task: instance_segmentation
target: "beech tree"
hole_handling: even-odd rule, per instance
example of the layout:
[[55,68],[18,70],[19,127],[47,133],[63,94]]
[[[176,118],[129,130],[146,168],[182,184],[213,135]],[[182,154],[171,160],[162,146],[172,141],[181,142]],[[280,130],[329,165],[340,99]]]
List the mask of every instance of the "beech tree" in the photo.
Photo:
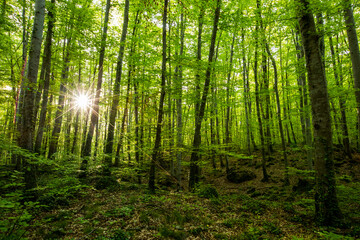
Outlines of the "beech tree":
[[308,75],[308,82],[310,94],[312,110],[314,133],[315,157],[316,185],[315,206],[316,214],[316,218],[319,223],[323,225],[330,225],[334,226],[338,225],[342,218],[342,215],[338,205],[335,184],[335,180],[332,137],[330,109],[325,71],[322,59],[319,41],[319,36],[317,32],[313,16],[307,0],[296,0],[301,34],[305,52],[306,64]]
[[[23,104],[20,112],[22,116],[22,125],[19,131],[18,143],[20,147],[27,150],[31,152],[33,151],[33,142],[35,126],[35,118],[34,114],[35,108],[35,95],[36,91],[35,88],[37,80],[40,56],[42,42],[43,30],[45,14],[45,0],[37,0],[35,3],[35,12],[34,23],[31,38],[30,50],[29,55],[29,68],[27,76],[24,80],[24,84],[25,88],[23,99]],[[23,164],[25,175],[25,186],[28,190],[36,187],[36,179],[35,166],[27,161],[29,159],[23,159]]]
[[[347,164],[356,164],[359,149],[360,121],[359,69],[360,59],[357,27],[360,12],[357,4],[350,0],[324,1],[307,0],[239,1],[206,0],[196,1],[131,1],[91,0],[47,1],[46,8],[43,0],[5,0],[0,5],[0,123],[0,150],[5,153],[0,158],[0,163],[23,171],[27,189],[37,187],[36,173],[45,178],[53,173],[43,170],[46,164],[69,168],[72,175],[101,181],[105,179],[114,182],[129,181],[143,186],[144,179],[151,193],[159,189],[200,191],[215,177],[238,185],[236,178],[244,172],[265,182],[264,187],[284,179],[284,185],[294,185],[303,180],[301,176],[316,177],[316,218],[321,225],[337,225],[342,217],[337,200],[335,171],[342,171]],[[7,147],[8,141],[14,148]]]
[[204,116],[207,98],[208,93],[210,85],[211,73],[214,55],[215,45],[218,28],[218,24],[220,16],[221,0],[217,0],[214,18],[210,49],[209,51],[208,64],[206,71],[205,80],[202,97],[201,98],[200,106],[197,119],[195,122],[195,129],[192,147],[193,148],[190,161],[190,165],[189,188],[193,190],[195,186],[198,182],[200,173],[199,168],[199,163],[198,163],[200,156],[199,149],[201,142],[201,124]]
[[[129,0],[125,0],[124,17],[122,32],[120,41],[120,45],[116,69],[116,77],[113,88],[113,94],[114,96],[111,107],[106,140],[104,153],[106,154],[105,159],[105,164],[109,167],[112,163],[112,159],[113,147],[115,122],[117,113],[117,109],[119,104],[119,99],[120,87],[122,75],[122,70],[123,62],[127,32],[129,17]],[[84,166],[88,163],[84,162]]]

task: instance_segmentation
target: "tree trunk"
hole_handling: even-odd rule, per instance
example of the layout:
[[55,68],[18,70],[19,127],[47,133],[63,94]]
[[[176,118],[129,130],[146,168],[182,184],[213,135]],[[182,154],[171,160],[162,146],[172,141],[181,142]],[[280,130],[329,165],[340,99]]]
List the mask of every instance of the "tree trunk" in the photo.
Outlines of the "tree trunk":
[[[177,136],[176,134],[177,140],[176,142],[177,146],[177,154],[176,159],[177,157],[176,175],[178,187],[179,191],[181,188],[181,165],[182,159],[183,137],[183,131],[182,108],[182,99],[183,71],[181,63],[176,67],[175,71],[176,75],[176,95],[177,93],[176,102],[176,108],[177,116],[176,120],[177,130]],[[183,13],[181,13],[180,20],[180,49],[179,56],[182,62],[184,47],[184,40],[185,28],[184,17]]]
[[304,49],[302,43],[301,43],[298,35],[300,35],[298,27],[295,36],[295,43],[297,51],[297,68],[299,92],[300,100],[300,117],[303,136],[306,150],[307,154],[307,164],[309,169],[313,171],[313,149],[312,136],[310,120],[309,112],[308,107],[308,99],[306,83],[305,65],[304,58]]
[[163,17],[162,40],[162,57],[161,80],[161,91],[159,105],[157,124],[156,131],[156,136],[152,156],[150,167],[148,187],[151,192],[155,192],[155,168],[158,163],[160,153],[161,135],[163,116],[164,115],[163,108],[165,98],[166,76],[166,51],[167,47],[166,38],[166,26],[167,20],[168,4],[168,0],[164,0]]
[[201,124],[205,113],[205,109],[208,92],[209,90],[211,73],[215,47],[216,37],[218,26],[219,18],[220,16],[221,0],[217,0],[217,7],[216,5],[214,20],[209,53],[208,64],[206,72],[205,79],[204,88],[200,106],[199,111],[198,121],[196,121],[195,130],[193,141],[193,148],[190,161],[190,168],[189,189],[192,191],[199,180],[199,167],[198,162],[200,158],[199,148],[201,143]]
[[335,177],[333,157],[333,150],[330,109],[325,72],[322,62],[322,58],[319,46],[319,36],[316,30],[314,18],[309,7],[309,2],[306,0],[294,0],[299,5],[297,9],[299,17],[299,22],[305,54],[308,77],[308,82],[312,107],[313,122],[315,143],[315,159],[316,183],[315,206],[316,211],[315,216],[319,224],[326,225],[337,226],[343,217],[339,208],[336,194]]
[[357,104],[357,111],[358,133],[357,132],[358,139],[358,145],[359,147],[360,125],[360,66],[360,53],[358,39],[356,31],[356,27],[353,14],[353,10],[351,4],[351,0],[343,0],[344,8],[344,15],[347,34],[349,45],[353,73],[355,96]]
[[[226,101],[227,105],[226,109],[225,128],[226,151],[229,152],[230,150],[231,137],[230,136],[230,109],[231,111],[230,102],[230,83],[233,64],[234,47],[236,34],[235,35],[236,26],[235,28],[231,45],[230,54],[229,71],[228,71],[226,87]],[[229,173],[229,157],[227,153],[226,156],[226,172]]]
[[87,137],[83,148],[81,156],[84,157],[84,161],[86,161],[86,157],[92,156],[91,155],[91,146],[94,133],[95,126],[98,124],[99,114],[99,109],[100,95],[102,86],[103,70],[103,66],[105,53],[107,34],[108,24],[109,18],[109,14],[111,3],[110,5],[111,0],[107,0],[106,3],[105,15],[104,24],[101,41],[99,60],[98,73],[98,78],[95,96],[94,102],[91,108],[91,119],[88,134],[87,132]]
[[[19,135],[18,141],[19,147],[27,150],[31,152],[33,151],[33,145],[35,125],[35,119],[34,112],[35,108],[34,103],[35,94],[36,90],[33,88],[36,86],[39,64],[43,32],[44,21],[45,15],[45,0],[36,0],[35,5],[35,15],[33,28],[32,32],[30,49],[29,56],[29,66],[27,78],[25,81],[24,85],[27,89],[24,93],[23,99],[24,101],[23,107],[21,109],[22,120],[22,124]],[[36,187],[36,181],[35,166],[29,162],[24,156],[23,158],[25,187],[26,191],[35,187]]]
[[[340,107],[341,116],[340,121],[341,119],[342,139],[343,147],[345,154],[350,158],[348,159],[352,159],[350,147],[349,137],[347,123],[346,113],[345,109],[346,109],[345,103],[346,103],[344,96],[339,96],[339,109]],[[342,86],[343,78],[340,63],[336,64],[335,50],[334,49],[333,42],[331,37],[329,37],[330,50],[331,50],[332,63],[334,72],[334,76],[336,84],[340,89]]]
[[248,152],[249,155],[253,154],[252,153],[251,147],[250,128],[250,116],[248,107],[250,99],[249,92],[249,80],[247,77],[247,66],[246,62],[245,45],[245,40],[244,29],[242,29],[242,51],[243,57],[242,55],[243,67],[243,77],[244,97],[245,112],[246,126],[246,133],[247,135],[246,140]]
[[[259,131],[261,143],[262,161],[262,167],[263,177],[262,181],[265,182],[269,181],[269,177],[266,168],[266,163],[265,144],[263,126],[261,117],[260,100],[260,96],[258,78],[257,66],[258,64],[258,38],[259,26],[258,22],[259,20],[258,18],[257,22],[255,29],[256,38],[255,41],[255,46],[254,67],[254,71],[255,91],[256,105],[257,115],[259,127]],[[257,0],[257,9],[259,9],[260,5],[260,4],[259,0]],[[258,15],[260,14],[260,11],[258,11]],[[262,17],[260,16],[257,17],[260,18]]]
[[114,138],[114,129],[117,112],[119,101],[120,86],[121,80],[123,60],[125,48],[125,44],[127,32],[129,16],[129,0],[125,0],[124,17],[122,33],[120,42],[120,46],[116,70],[116,75],[113,92],[114,97],[112,103],[110,113],[108,128],[107,134],[107,138],[105,142],[105,166],[110,167],[112,163],[113,144]]
[[52,48],[52,39],[53,31],[55,20],[54,11],[55,13],[55,0],[51,0],[51,4],[48,10],[48,18],[47,34],[45,42],[44,52],[43,65],[45,65],[44,70],[44,84],[42,100],[40,116],[39,124],[36,137],[35,144],[35,153],[42,153],[41,149],[43,137],[44,130],[45,126],[47,109],[49,93],[50,81],[51,62]]
[[58,106],[55,117],[55,121],[49,148],[48,158],[53,158],[53,155],[57,152],[58,142],[59,137],[61,130],[63,114],[63,110],[64,106],[66,89],[64,85],[68,77],[69,69],[69,62],[70,48],[71,38],[67,39],[66,48],[64,59],[64,63],[62,71],[62,81],[60,84],[60,89],[58,102]]
[[[132,59],[134,54],[135,49],[135,44],[136,43],[132,42],[129,56],[130,62],[129,66],[128,75],[127,87],[125,105],[123,115],[122,122],[120,130],[120,134],[116,153],[114,167],[118,167],[120,163],[120,150],[122,149],[123,145],[123,140],[125,133],[126,122],[128,121],[128,116],[130,100],[130,95],[131,81],[135,72],[135,66]],[[136,35],[136,28],[138,23],[139,25],[139,10],[136,15],[135,22],[136,23],[133,28],[132,35],[132,39],[135,39]]]
[[196,124],[197,119],[198,121],[200,104],[201,93],[200,84],[201,80],[202,64],[201,60],[202,56],[202,35],[204,16],[205,7],[203,1],[201,1],[200,11],[198,21],[198,31],[196,60],[197,66],[196,74],[195,79],[195,126]]
[[276,96],[277,112],[278,121],[281,139],[282,148],[284,161],[285,169],[285,178],[284,183],[286,186],[289,185],[288,166],[288,162],[286,148],[286,144],[284,134],[282,121],[281,116],[281,110],[279,93],[278,88],[278,76],[276,62],[270,51],[268,44],[266,44],[266,50],[268,54],[270,59],[271,59],[274,70],[274,88]]

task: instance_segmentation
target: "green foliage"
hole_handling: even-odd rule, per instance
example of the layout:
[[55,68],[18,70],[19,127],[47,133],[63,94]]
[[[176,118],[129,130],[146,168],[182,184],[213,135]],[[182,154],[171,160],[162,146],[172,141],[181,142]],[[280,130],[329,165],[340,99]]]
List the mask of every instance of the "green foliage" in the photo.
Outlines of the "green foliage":
[[1,195],[0,196],[0,235],[7,239],[18,239],[26,232],[25,228],[29,226],[30,222],[33,218],[33,212],[40,207],[38,202],[28,201],[23,202],[24,200],[22,188],[23,188],[23,173],[16,171],[5,172],[1,171],[0,174],[1,174],[0,183],[2,184],[0,190]]
[[273,223],[271,222],[265,221],[263,225],[263,227],[265,231],[275,235],[282,235],[282,230],[277,226]]
[[343,209],[343,214],[353,219],[359,219],[360,217],[360,213],[358,210],[360,207],[360,183],[356,182],[352,182],[354,183],[349,183],[345,185],[338,185],[337,187],[337,191],[339,202],[340,208]]
[[206,232],[208,231],[208,227],[206,226],[197,226],[188,230],[189,233],[195,236],[199,236],[201,233]]
[[187,235],[186,232],[182,231],[172,230],[170,227],[166,226],[162,226],[159,231],[160,236],[164,237],[165,238],[169,238],[177,240],[182,240],[186,239]]
[[320,236],[320,239],[333,240],[353,240],[354,238],[341,235],[331,232],[325,231],[324,231],[320,231],[316,233]]
[[256,227],[249,227],[248,229],[237,238],[235,239],[242,240],[253,240],[264,239],[263,237],[264,233],[260,228]]
[[104,215],[108,217],[120,217],[124,218],[129,217],[133,214],[134,210],[134,207],[132,206],[123,206],[123,207],[111,209],[111,210],[106,211]]
[[211,198],[218,198],[219,196],[219,195],[216,188],[209,184],[207,184],[199,183],[195,188],[195,193],[199,196],[201,197],[210,199]]
[[237,226],[244,227],[246,222],[246,219],[244,218],[230,218],[225,220],[224,220],[222,224],[226,227],[228,228],[232,228]]
[[358,225],[359,226],[354,226],[352,229],[350,235],[351,233],[351,236],[358,238],[360,238],[360,226]]
[[113,240],[127,240],[131,239],[131,235],[130,233],[125,231],[121,229],[117,229],[119,230],[116,230],[114,234],[108,239]]
[[349,183],[353,181],[353,178],[351,176],[347,175],[342,175],[338,177],[338,180],[343,181],[347,183]]
[[250,212],[254,214],[261,215],[259,214],[264,214],[267,208],[267,205],[261,201],[259,200],[250,200],[242,202],[241,206],[239,210],[240,211],[245,211]]
[[112,191],[116,190],[119,186],[119,184],[114,176],[101,176],[96,179],[95,188],[99,190],[106,189]]
[[299,206],[303,208],[313,210],[315,204],[314,199],[311,199],[303,198],[298,201],[294,203],[294,204]]
[[289,167],[288,170],[289,176],[294,176],[303,177],[305,179],[311,180],[315,180],[314,175],[315,177],[315,171],[313,170],[306,170],[298,169],[293,167]]
[[67,206],[70,204],[70,200],[78,196],[80,196],[85,188],[88,188],[88,186],[81,183],[77,177],[71,176],[65,176],[62,178],[56,178],[58,177],[49,178],[46,185],[37,189],[42,193],[39,198],[39,202],[44,208],[48,210],[61,206]]

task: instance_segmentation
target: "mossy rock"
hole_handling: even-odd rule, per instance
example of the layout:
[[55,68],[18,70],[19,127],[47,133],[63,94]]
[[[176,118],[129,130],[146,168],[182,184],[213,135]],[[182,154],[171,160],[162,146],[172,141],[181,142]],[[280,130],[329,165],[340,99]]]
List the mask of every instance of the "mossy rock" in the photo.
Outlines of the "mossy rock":
[[237,183],[241,183],[247,181],[249,181],[256,178],[256,174],[251,171],[247,170],[243,170],[239,171],[237,169],[233,168],[229,169],[227,177],[227,178],[230,182]]

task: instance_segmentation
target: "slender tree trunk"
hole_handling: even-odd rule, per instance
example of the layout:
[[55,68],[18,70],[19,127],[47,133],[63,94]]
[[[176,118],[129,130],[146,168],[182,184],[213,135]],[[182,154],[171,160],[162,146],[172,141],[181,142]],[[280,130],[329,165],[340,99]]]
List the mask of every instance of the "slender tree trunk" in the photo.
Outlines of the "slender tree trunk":
[[67,41],[66,46],[64,42],[64,44],[66,47],[64,59],[64,63],[62,71],[62,81],[60,85],[60,89],[58,102],[58,106],[55,117],[55,121],[49,148],[48,158],[53,158],[54,156],[53,155],[57,152],[59,136],[61,131],[64,104],[65,100],[66,89],[64,85],[68,77],[69,69],[69,65],[70,47],[71,39],[70,37]]
[[305,86],[306,78],[305,68],[304,57],[304,51],[299,39],[299,30],[297,27],[294,38],[295,38],[295,43],[297,60],[296,67],[297,75],[297,79],[299,94],[299,111],[301,127],[303,137],[303,141],[305,144],[306,140],[304,112],[304,94],[303,94]]
[[[29,56],[29,68],[27,78],[25,81],[24,85],[27,89],[24,93],[23,99],[24,101],[23,107],[21,108],[22,122],[23,124],[20,130],[18,141],[20,147],[27,150],[31,152],[33,151],[33,144],[35,125],[35,119],[34,112],[35,108],[34,103],[35,93],[36,91],[34,87],[36,86],[39,64],[43,32],[44,21],[45,15],[45,0],[36,0],[35,5],[35,15],[33,29],[31,38],[31,42]],[[36,187],[36,179],[35,166],[29,162],[25,157],[23,157],[25,187],[26,191],[35,187]]]
[[313,170],[313,149],[312,136],[310,118],[308,107],[309,107],[308,101],[308,97],[306,83],[305,63],[304,60],[304,49],[300,41],[299,36],[299,30],[298,28],[295,34],[295,43],[297,51],[297,56],[298,64],[297,62],[298,81],[300,101],[300,116],[302,131],[304,139],[307,156],[307,162],[309,170]]
[[216,38],[218,27],[218,23],[220,15],[221,0],[217,0],[217,5],[215,11],[214,21],[211,40],[211,44],[210,46],[208,64],[206,72],[205,79],[204,88],[200,106],[199,111],[198,121],[196,121],[195,130],[193,141],[193,148],[190,161],[190,168],[189,189],[192,191],[199,180],[199,174],[200,174],[198,162],[200,158],[199,148],[201,143],[201,125],[205,112],[206,102],[210,84],[211,73],[215,47]]
[[[182,172],[181,166],[182,158],[183,138],[183,134],[182,103],[182,95],[183,69],[181,63],[180,63],[175,70],[176,76],[176,94],[177,92],[176,104],[177,120],[176,118],[177,132],[177,142],[176,140],[177,148],[177,157],[176,155],[177,160],[176,175],[178,187],[179,191],[181,188],[181,170]],[[182,62],[184,47],[184,40],[185,28],[184,15],[185,14],[181,13],[180,20],[180,49],[179,56]]]
[[282,121],[281,116],[281,110],[279,93],[278,88],[278,76],[276,62],[270,51],[268,44],[266,44],[266,49],[270,59],[271,59],[274,70],[274,88],[276,96],[277,112],[278,121],[281,139],[283,155],[285,167],[285,178],[284,183],[286,186],[289,185],[288,166],[288,162],[286,148],[286,144],[284,134]]
[[87,161],[86,157],[90,157],[91,155],[91,146],[94,133],[95,126],[98,124],[99,114],[100,114],[99,109],[100,96],[101,92],[103,75],[103,67],[105,54],[107,34],[108,24],[109,18],[109,14],[111,3],[110,5],[111,0],[107,0],[106,3],[105,15],[104,24],[101,41],[99,61],[98,72],[98,78],[95,96],[94,102],[91,108],[91,119],[89,129],[86,140],[84,146],[82,150],[82,157],[85,157],[83,161],[83,164],[87,165],[85,161]]
[[250,121],[248,105],[250,100],[249,97],[249,86],[248,82],[249,80],[246,73],[247,71],[246,57],[245,50],[245,38],[244,29],[242,29],[242,51],[243,57],[242,55],[243,67],[243,77],[244,97],[245,112],[246,126],[246,130],[247,136],[246,140],[248,152],[249,155],[252,155],[251,145],[250,128]]
[[49,147],[48,158],[54,158],[53,154],[54,155],[57,152],[59,135],[60,135],[62,122],[64,104],[65,100],[65,97],[66,89],[62,82],[60,85],[58,104],[57,110],[55,116],[54,128],[53,129]]
[[[339,104],[341,115],[341,122],[342,136],[343,142],[342,140],[344,151],[349,158],[352,159],[350,147],[349,137],[347,123],[346,113],[345,108],[346,110],[345,102],[346,104],[345,99],[343,96],[339,96]],[[340,63],[336,65],[336,59],[335,52],[332,39],[333,38],[329,37],[329,41],[332,59],[332,63],[334,72],[334,76],[336,83],[336,84],[340,89],[342,86],[342,82],[343,82]],[[339,80],[339,76],[340,74],[340,78]]]
[[148,187],[151,192],[155,192],[155,168],[158,163],[160,152],[161,136],[163,117],[164,113],[163,110],[165,97],[166,79],[166,51],[167,47],[166,38],[166,26],[167,20],[168,4],[168,0],[164,0],[163,17],[162,40],[162,52],[161,85],[161,91],[159,105],[157,124],[156,131],[156,136],[152,156],[150,167]]
[[[77,142],[79,138],[78,134],[79,130],[79,123],[80,113],[80,109],[77,110],[75,119],[74,128],[74,136],[72,146],[71,153],[74,154],[77,146]],[[80,86],[81,81],[82,71],[81,58],[81,54],[80,57],[78,73],[78,83]]]
[[200,84],[201,80],[202,64],[201,60],[202,56],[202,35],[204,16],[205,7],[203,1],[201,1],[201,5],[200,10],[198,21],[198,28],[197,49],[196,57],[197,63],[197,67],[195,79],[195,126],[197,120],[198,122],[200,103],[201,99],[201,93]]
[[[234,32],[231,45],[230,54],[229,71],[227,76],[226,93],[226,99],[227,105],[226,109],[225,128],[226,151],[229,152],[230,150],[231,137],[230,136],[230,113],[231,109],[230,104],[230,83],[233,64],[234,47],[236,34],[235,35],[236,29],[235,28]],[[229,157],[227,153],[226,156],[226,172],[229,173]]]
[[107,138],[105,142],[105,166],[110,167],[112,163],[113,144],[114,138],[114,129],[117,112],[117,110],[119,103],[119,99],[120,87],[122,71],[123,60],[125,48],[125,44],[127,32],[129,16],[129,0],[125,0],[124,17],[122,33],[120,42],[120,46],[116,70],[116,76],[114,86],[113,94],[114,96],[111,107],[109,121],[107,134]]
[[[216,90],[214,91],[213,92],[213,98],[215,113],[216,132],[217,140],[217,144],[218,146],[222,146],[221,142],[220,129],[219,113],[218,102],[218,88],[216,82],[216,80],[213,84],[213,85]],[[213,64],[217,61],[218,56],[219,48],[222,32],[220,32],[219,37],[216,48],[215,60]],[[220,166],[222,169],[225,165],[223,161],[223,154],[221,153],[222,154],[217,154],[219,157],[220,162]],[[212,71],[211,77],[214,79],[216,79],[216,75],[215,68],[213,68]]]
[[356,26],[353,14],[353,10],[351,4],[352,0],[343,0],[344,8],[344,14],[347,36],[349,44],[353,75],[354,82],[355,96],[357,104],[357,111],[358,131],[357,135],[358,137],[358,145],[359,147],[360,125],[360,66],[360,53],[358,39],[356,31]]
[[[263,128],[262,120],[261,116],[260,103],[258,76],[257,68],[258,62],[258,41],[259,23],[258,25],[259,20],[258,18],[257,22],[255,30],[255,46],[254,67],[254,71],[255,89],[256,105],[257,115],[259,126],[259,131],[261,143],[262,161],[262,167],[263,177],[262,181],[265,182],[269,181],[269,177],[266,168],[266,161],[265,144]],[[257,1],[257,9],[259,9],[260,5],[260,1],[258,0]],[[260,14],[260,11],[258,11],[258,15]],[[260,18],[262,17],[260,16],[257,17]]]
[[48,10],[48,18],[47,34],[45,42],[44,53],[43,63],[44,67],[44,85],[41,108],[39,124],[36,137],[35,144],[35,153],[41,153],[41,149],[43,137],[44,130],[45,126],[47,109],[49,93],[50,81],[51,62],[52,50],[52,39],[53,31],[55,20],[54,11],[55,13],[55,0],[51,0],[51,4]]
[[[116,153],[114,167],[118,167],[120,163],[120,150],[122,149],[123,145],[123,139],[125,135],[125,130],[127,119],[128,121],[130,98],[130,93],[131,83],[133,76],[135,72],[135,66],[132,59],[134,54],[135,49],[135,44],[133,41],[131,44],[130,55],[129,53],[130,64],[128,72],[128,76],[127,87],[125,105],[124,110],[121,127],[120,130],[120,135],[119,139]],[[133,40],[136,36],[136,28],[138,23],[139,25],[139,10],[136,15],[135,22],[136,23],[133,28],[132,34]],[[128,122],[129,126],[130,122]]]
[[314,128],[315,148],[316,191],[315,198],[316,219],[320,225],[327,225],[336,226],[342,221],[342,215],[338,205],[336,193],[336,188],[334,167],[331,122],[330,110],[325,71],[322,61],[321,52],[319,48],[319,36],[316,30],[314,18],[309,7],[309,2],[306,0],[294,0],[298,5],[297,9],[299,17],[299,22],[305,54],[308,76],[308,81],[312,106],[313,124]]

